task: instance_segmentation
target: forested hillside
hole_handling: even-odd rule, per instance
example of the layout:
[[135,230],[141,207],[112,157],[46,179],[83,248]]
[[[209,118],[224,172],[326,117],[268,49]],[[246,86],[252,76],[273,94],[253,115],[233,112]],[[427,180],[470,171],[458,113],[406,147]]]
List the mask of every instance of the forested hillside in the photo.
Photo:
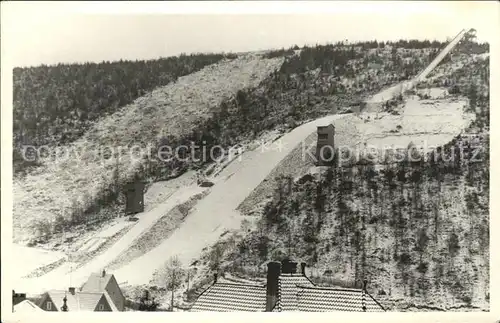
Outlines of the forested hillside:
[[349,106],[359,106],[362,99],[378,91],[384,87],[413,76],[436,56],[439,48],[444,47],[443,43],[412,40],[393,43],[364,42],[346,46],[341,43],[300,48],[296,47],[269,52],[266,57],[278,57],[283,55],[287,57],[281,68],[261,83],[259,87],[239,92],[235,98],[222,103],[214,113],[213,121],[206,123],[204,131],[219,143],[230,145],[249,138],[253,138],[262,131],[278,128],[292,128],[303,121],[335,113],[349,112]]
[[[15,239],[33,238],[33,233],[38,233],[43,240],[51,240],[54,233],[82,229],[81,225],[97,224],[122,215],[124,203],[124,186],[129,182],[135,180],[153,181],[157,179],[149,176],[150,163],[159,162],[160,166],[178,173],[184,170],[177,164],[178,158],[171,158],[167,154],[159,155],[157,145],[168,145],[173,148],[184,141],[210,118],[210,114],[222,101],[234,96],[238,90],[255,87],[283,62],[283,58],[265,59],[258,55],[248,54],[207,66],[199,71],[180,77],[177,81],[158,88],[109,116],[99,118],[84,135],[72,143],[59,146],[70,154],[49,156],[43,160],[43,164],[29,172],[23,177],[15,178],[13,187],[14,197],[14,225]],[[165,179],[173,174],[167,172]]]
[[[173,82],[180,76],[192,73],[225,57],[234,57],[234,55],[212,54],[192,54],[146,61],[126,61],[46,66],[15,68],[13,74],[14,161],[15,171],[21,170],[32,163],[23,163],[19,150],[22,145],[60,145],[69,143],[80,137],[97,119],[110,114],[157,87]],[[319,115],[331,110],[330,105],[356,94],[367,95],[368,91],[374,91],[385,85],[413,74],[431,58],[443,44],[435,41],[402,40],[394,43],[364,42],[346,46],[340,44],[298,48],[271,52],[268,56],[283,56],[298,53],[289,59],[278,72],[262,86],[268,88],[264,93],[242,93],[237,103],[246,106],[260,102],[258,112],[275,106],[272,101],[284,98],[287,102],[286,113],[295,118],[311,117],[308,113],[301,114],[304,105],[311,106],[321,102],[321,109],[314,113]],[[271,127],[277,123],[282,123],[281,116],[275,116],[265,127]],[[380,63],[383,68],[368,72],[370,63]],[[303,95],[290,93],[298,90],[307,90]],[[402,61],[415,53],[418,58]],[[300,99],[295,107],[289,107],[295,99]],[[361,71],[366,74],[360,78],[354,76]],[[262,106],[267,98],[271,107]],[[384,63],[390,54],[392,62]],[[393,48],[390,52],[383,49],[387,46]],[[277,97],[281,91],[286,91],[282,97]],[[341,81],[346,76],[349,81]],[[271,94],[269,98],[262,97]]]
[[[300,48],[296,47],[269,52],[264,56],[268,58],[285,56],[286,58],[280,69],[272,73],[255,88],[244,89],[237,92],[236,96],[222,102],[219,106],[212,110],[210,118],[187,135],[181,138],[166,136],[159,144],[188,145],[192,141],[199,145],[203,142],[207,150],[216,145],[226,148],[243,141],[253,140],[264,131],[273,129],[288,130],[305,121],[330,114],[350,112],[351,106],[359,106],[363,98],[385,87],[415,75],[437,55],[437,42],[431,43],[427,41],[400,41],[401,48],[391,47],[390,43],[365,42],[347,46],[340,43]],[[155,180],[168,178],[172,173],[177,174],[191,167],[198,168],[202,164],[189,161],[170,160],[166,162],[152,162],[147,164],[141,173],[141,177]],[[195,157],[200,158],[203,151],[197,150]],[[421,49],[425,46],[433,47]]]
[[[434,43],[400,42],[408,48],[396,48],[388,44],[372,42],[360,43],[347,46],[340,43],[269,52],[264,58],[286,56],[285,61],[278,70],[273,72],[256,87],[244,88],[216,107],[212,107],[204,122],[192,127],[192,131],[186,130],[183,136],[163,130],[163,137],[158,140],[158,147],[166,143],[172,147],[193,142],[199,145],[203,142],[207,150],[216,145],[229,146],[245,140],[251,140],[263,131],[284,128],[292,128],[302,121],[338,112],[346,112],[350,110],[337,111],[337,107],[343,107],[359,104],[361,99],[385,86],[414,75],[438,53],[436,48],[414,49],[425,45],[438,46]],[[52,144],[62,145],[73,142],[100,120],[118,110],[121,104],[133,99],[134,95],[144,94],[146,88],[156,87],[161,80],[166,81],[220,59],[223,55],[198,56],[194,55],[155,61],[106,63],[102,65],[90,64],[73,66],[67,65],[18,70],[19,76],[15,98],[19,98],[15,106],[15,144]],[[103,211],[107,205],[123,204],[123,199],[119,199],[120,185],[116,179],[110,194],[106,188],[95,197],[84,196],[81,202],[74,201],[67,217],[78,221],[62,221],[72,223],[84,223],[87,219],[92,222],[109,219],[112,214],[118,215],[116,211]],[[164,161],[144,161],[144,166],[136,171],[138,177],[149,182],[168,179],[181,173],[190,167],[200,167],[189,160],[184,162],[175,159]],[[38,230],[45,237],[55,230],[42,223]],[[124,141],[143,142],[144,134],[134,138],[123,137]],[[61,73],[71,80],[62,85],[56,80]],[[18,154],[14,156],[16,165],[25,165]],[[113,177],[126,180],[116,167]],[[50,105],[47,100],[55,97],[58,104]],[[32,81],[27,77],[31,72],[38,76]],[[156,155],[157,146],[153,145],[151,154]],[[154,122],[146,119],[146,111],[142,118],[144,122]],[[51,181],[58,181],[53,173]],[[49,86],[46,91],[40,84]],[[96,84],[102,84],[103,88],[99,88]],[[33,124],[41,125],[33,128]]]
[[45,65],[35,67],[15,68],[13,72],[14,171],[19,171],[32,164],[24,162],[19,150],[22,145],[40,146],[45,145],[64,145],[77,139],[98,119],[115,112],[132,101],[156,88],[175,81],[178,77],[195,72],[207,65],[215,63],[229,55],[217,54],[194,54],[152,60],[105,62],[98,63]]
[[[464,133],[420,162],[408,161],[375,165],[365,161],[350,167],[332,167],[322,172],[320,176],[308,175],[296,180],[290,188],[287,180],[279,181],[272,198],[257,214],[254,209],[242,232],[223,239],[212,251],[209,262],[213,264],[214,255],[220,270],[249,278],[264,275],[266,261],[288,258],[307,262],[314,280],[319,283],[349,285],[365,278],[369,279],[369,290],[390,310],[489,310],[489,67],[489,60],[471,60],[462,67],[439,76],[432,81],[434,86],[447,86],[450,93],[468,97],[467,111],[476,113],[476,120]],[[465,147],[464,156],[460,155],[461,147]]]
[[[245,88],[216,107],[211,107],[205,121],[194,126],[181,137],[164,131],[157,144],[161,146],[166,143],[173,147],[193,141],[197,144],[203,142],[208,150],[214,145],[230,146],[245,140],[252,140],[264,130],[292,128],[303,121],[334,113],[350,112],[348,107],[358,105],[362,99],[384,87],[413,76],[436,56],[439,48],[445,47],[443,43],[424,41],[401,41],[396,43],[368,42],[346,45],[340,43],[299,48],[284,49],[267,53],[265,57],[286,57],[285,61],[277,71],[273,72],[256,87]],[[98,64],[47,66],[16,70],[15,102],[14,106],[15,144],[57,144],[72,143],[97,121],[117,110],[126,102],[161,84],[221,59],[225,55],[192,55],[147,62],[119,62]],[[112,183],[112,194],[107,187],[93,197],[84,196],[82,202],[72,201],[66,220],[57,222],[53,226],[60,227],[62,221],[67,230],[71,230],[72,223],[99,222],[120,214],[115,208],[102,211],[109,205],[121,204],[119,182]],[[181,173],[190,167],[196,168],[201,165],[189,161],[185,162],[175,160],[144,162],[143,168],[137,170],[137,176],[149,182],[168,179]],[[46,238],[55,230],[44,224],[42,232]],[[111,167],[114,178],[125,180],[116,167]],[[134,138],[122,138],[126,141]]]
[[[367,277],[370,281],[370,290],[392,310],[423,306],[445,309],[457,306],[488,308],[489,254],[489,185],[488,156],[483,153],[483,161],[475,163],[445,164],[438,161],[438,169],[429,163],[416,164],[386,165],[378,171],[373,165],[359,165],[345,169],[331,169],[319,179],[307,176],[296,182],[288,192],[286,186],[278,187],[274,199],[267,204],[254,232],[239,242],[238,247],[226,255],[230,271],[246,273],[270,260],[279,260],[288,257],[307,262],[327,284],[330,276],[335,281],[354,282]],[[484,149],[488,149],[486,137]]]

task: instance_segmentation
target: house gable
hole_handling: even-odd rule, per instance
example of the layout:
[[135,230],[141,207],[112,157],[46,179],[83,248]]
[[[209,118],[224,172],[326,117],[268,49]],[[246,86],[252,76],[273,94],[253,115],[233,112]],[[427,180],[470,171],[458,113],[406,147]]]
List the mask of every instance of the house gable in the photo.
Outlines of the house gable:
[[[47,296],[42,299],[42,309],[47,310],[47,303],[49,299],[53,303],[49,306],[55,311],[62,311],[62,307],[64,303],[63,299],[66,298],[67,311],[71,312],[84,311],[109,311],[113,310],[113,306],[110,305],[108,300],[105,295],[107,293],[77,292],[74,294],[65,291],[55,290],[47,292]],[[103,307],[98,306],[103,304]]]
[[110,298],[116,307],[117,311],[124,311],[125,303],[125,298],[118,284],[114,275],[111,275],[110,279],[109,279],[104,291],[107,292]]
[[111,279],[112,275],[108,274],[102,275],[98,273],[92,273],[87,280],[80,289],[80,291],[85,292],[97,293],[98,292],[103,292],[108,284],[110,279]]
[[47,311],[58,311],[58,307],[56,305],[53,300],[48,293],[45,293],[40,301],[40,302],[41,303],[37,304],[42,310]]
[[94,311],[112,311],[111,305],[109,304],[107,299],[104,294],[103,294],[97,303],[94,309]]
[[110,274],[104,274],[94,273],[89,276],[87,281],[80,287],[81,292],[100,293],[105,293],[110,300],[114,304],[110,304],[113,311],[124,311],[125,305],[125,298],[120,288],[114,275]]

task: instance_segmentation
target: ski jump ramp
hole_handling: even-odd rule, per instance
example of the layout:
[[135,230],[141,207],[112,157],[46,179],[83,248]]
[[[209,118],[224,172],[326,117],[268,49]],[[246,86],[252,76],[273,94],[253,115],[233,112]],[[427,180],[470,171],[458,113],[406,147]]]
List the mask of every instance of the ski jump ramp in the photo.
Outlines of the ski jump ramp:
[[469,31],[464,29],[457,34],[439,54],[435,57],[431,63],[412,79],[395,85],[380,92],[366,101],[367,106],[374,105],[378,105],[387,101],[405,92],[404,91],[412,89],[415,85],[424,80],[437,66],[443,60],[445,56],[449,54],[463,38]]

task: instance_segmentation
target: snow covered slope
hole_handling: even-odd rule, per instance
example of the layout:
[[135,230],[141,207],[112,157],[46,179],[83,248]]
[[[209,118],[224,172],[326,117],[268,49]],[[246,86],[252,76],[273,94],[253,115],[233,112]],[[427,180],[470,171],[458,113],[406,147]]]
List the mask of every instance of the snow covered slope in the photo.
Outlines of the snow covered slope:
[[[105,159],[99,156],[103,149],[112,148],[117,149],[135,146],[145,150],[149,144],[154,145],[158,139],[166,135],[178,136],[189,133],[197,123],[210,117],[210,110],[223,100],[235,95],[238,90],[256,86],[271,73],[282,65],[283,58],[265,59],[257,55],[250,54],[233,60],[226,60],[210,65],[195,73],[179,78],[176,82],[157,89],[108,117],[101,119],[80,139],[71,145],[62,148],[70,154],[67,158],[58,158],[57,162],[48,161],[33,173],[13,182],[13,224],[15,242],[31,238],[34,225],[38,220],[53,220],[58,215],[67,215],[71,213],[74,202],[84,203],[84,198],[94,200],[99,192],[108,188],[112,181],[112,174],[117,165],[113,158]],[[140,165],[139,158],[126,149],[120,158],[119,165],[121,178],[125,179],[133,174]]]

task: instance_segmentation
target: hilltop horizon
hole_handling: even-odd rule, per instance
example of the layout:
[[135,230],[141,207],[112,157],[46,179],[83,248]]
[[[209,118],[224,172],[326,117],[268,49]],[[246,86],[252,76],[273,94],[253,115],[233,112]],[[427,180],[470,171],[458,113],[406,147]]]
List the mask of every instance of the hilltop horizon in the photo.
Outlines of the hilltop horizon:
[[[12,66],[25,67],[45,65],[127,60],[147,60],[193,53],[239,53],[269,50],[297,45],[301,47],[345,41],[353,42],[364,41],[392,41],[407,39],[447,41],[463,29],[476,28],[478,42],[493,41],[491,23],[494,13],[485,6],[468,7],[467,14],[456,4],[429,5],[425,4],[379,4],[372,8],[356,8],[357,4],[341,5],[316,12],[308,10],[284,13],[269,11],[232,14],[222,12],[215,15],[209,12],[195,15],[181,12],[166,12],[158,9],[152,14],[143,11],[119,14],[120,6],[113,6],[113,12],[99,12],[99,8],[82,10],[74,9],[70,11],[56,5],[41,7],[34,3],[19,5],[9,3],[2,12],[4,30],[2,42],[9,50],[3,58]],[[285,8],[291,10],[296,4]]]
[[[371,39],[373,40],[358,40],[350,41],[346,40],[342,41],[329,41],[312,43],[296,44],[291,44],[290,46],[270,47],[265,49],[261,48],[257,48],[252,50],[240,51],[205,51],[183,52],[175,54],[161,56],[148,58],[141,57],[135,58],[121,58],[96,60],[59,62],[51,63],[41,63],[37,65],[30,65],[14,66],[14,69],[24,69],[45,66],[49,67],[63,65],[67,66],[72,65],[96,64],[126,62],[149,62],[158,60],[178,57],[183,56],[210,55],[236,55],[259,54],[264,54],[268,52],[297,48],[301,48],[319,46],[337,45],[343,42],[343,46],[355,46],[361,44],[373,43],[374,42],[387,44],[408,41],[406,42],[412,41],[423,42],[428,41],[431,43],[439,42],[443,47],[452,38],[449,37],[445,40],[432,39],[402,38],[395,40]],[[476,41],[478,45],[491,45],[488,41]]]

